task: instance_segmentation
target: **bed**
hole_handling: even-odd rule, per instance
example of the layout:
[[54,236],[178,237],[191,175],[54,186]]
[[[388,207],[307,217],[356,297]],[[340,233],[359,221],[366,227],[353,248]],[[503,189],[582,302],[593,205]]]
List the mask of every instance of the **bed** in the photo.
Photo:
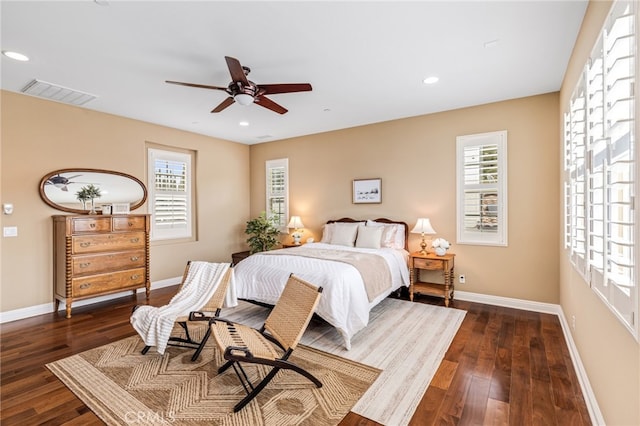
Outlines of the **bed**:
[[324,226],[322,240],[297,247],[274,250],[251,255],[234,266],[235,283],[238,298],[265,304],[274,305],[278,299],[290,273],[324,288],[316,313],[339,331],[348,350],[351,346],[351,338],[368,324],[370,310],[390,294],[403,287],[409,287],[408,254],[407,246],[408,228],[406,223],[382,218],[371,220],[356,220],[349,218],[328,221]]

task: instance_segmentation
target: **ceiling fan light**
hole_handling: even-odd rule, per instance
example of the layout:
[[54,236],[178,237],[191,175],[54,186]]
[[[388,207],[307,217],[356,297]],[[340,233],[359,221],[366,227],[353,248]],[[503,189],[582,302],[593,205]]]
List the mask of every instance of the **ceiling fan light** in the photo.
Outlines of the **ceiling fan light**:
[[254,100],[253,96],[244,93],[240,93],[240,94],[235,95],[234,100],[237,102],[241,105],[249,105],[254,102]]

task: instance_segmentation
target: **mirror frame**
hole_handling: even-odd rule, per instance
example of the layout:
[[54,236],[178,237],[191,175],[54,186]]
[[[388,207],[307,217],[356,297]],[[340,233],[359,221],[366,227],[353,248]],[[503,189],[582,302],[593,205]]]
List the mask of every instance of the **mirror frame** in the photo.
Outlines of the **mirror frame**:
[[139,179],[131,175],[121,172],[113,171],[102,169],[80,168],[68,168],[64,169],[61,169],[48,173],[40,180],[39,191],[41,199],[48,205],[54,209],[70,213],[81,214],[89,214],[89,211],[85,210],[66,207],[55,203],[48,198],[45,193],[45,184],[51,177],[58,174],[74,172],[95,173],[102,173],[120,176],[131,180],[140,185],[143,191],[142,199],[134,204],[130,202],[130,210],[135,210],[144,204],[147,198],[147,189],[145,184]]

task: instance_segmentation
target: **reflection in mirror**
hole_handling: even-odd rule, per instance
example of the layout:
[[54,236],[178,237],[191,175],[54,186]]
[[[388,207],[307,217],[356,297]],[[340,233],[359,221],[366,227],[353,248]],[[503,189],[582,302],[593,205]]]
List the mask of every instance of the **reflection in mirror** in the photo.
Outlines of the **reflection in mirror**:
[[129,204],[131,210],[138,208],[146,201],[147,191],[143,182],[130,175],[113,171],[94,169],[63,169],[49,173],[42,178],[40,185],[40,194],[44,202],[59,210],[67,212],[84,214],[89,213],[91,207],[90,202],[84,203],[78,199],[78,192],[91,185],[99,189],[100,196],[94,199],[95,206],[99,212],[101,205],[108,205],[116,203],[122,203]]

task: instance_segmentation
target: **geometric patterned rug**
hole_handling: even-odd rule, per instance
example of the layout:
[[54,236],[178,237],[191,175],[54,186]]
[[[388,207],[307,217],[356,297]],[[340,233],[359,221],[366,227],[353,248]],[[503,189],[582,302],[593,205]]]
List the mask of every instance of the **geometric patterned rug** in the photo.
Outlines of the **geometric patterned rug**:
[[[339,423],[379,375],[381,370],[301,345],[295,349],[290,359],[315,375],[324,384],[320,389],[296,372],[281,370],[263,391],[239,413],[233,413],[233,407],[246,393],[232,369],[217,375],[217,369],[224,361],[213,345],[208,345],[196,362],[191,362],[192,350],[173,347],[168,347],[163,357],[152,349],[144,356],[140,352],[145,345],[137,335],[48,364],[48,368],[77,396],[108,425],[170,425],[331,425]],[[245,368],[252,382],[266,373],[263,366]],[[200,338],[203,327],[193,333],[195,338]]]

